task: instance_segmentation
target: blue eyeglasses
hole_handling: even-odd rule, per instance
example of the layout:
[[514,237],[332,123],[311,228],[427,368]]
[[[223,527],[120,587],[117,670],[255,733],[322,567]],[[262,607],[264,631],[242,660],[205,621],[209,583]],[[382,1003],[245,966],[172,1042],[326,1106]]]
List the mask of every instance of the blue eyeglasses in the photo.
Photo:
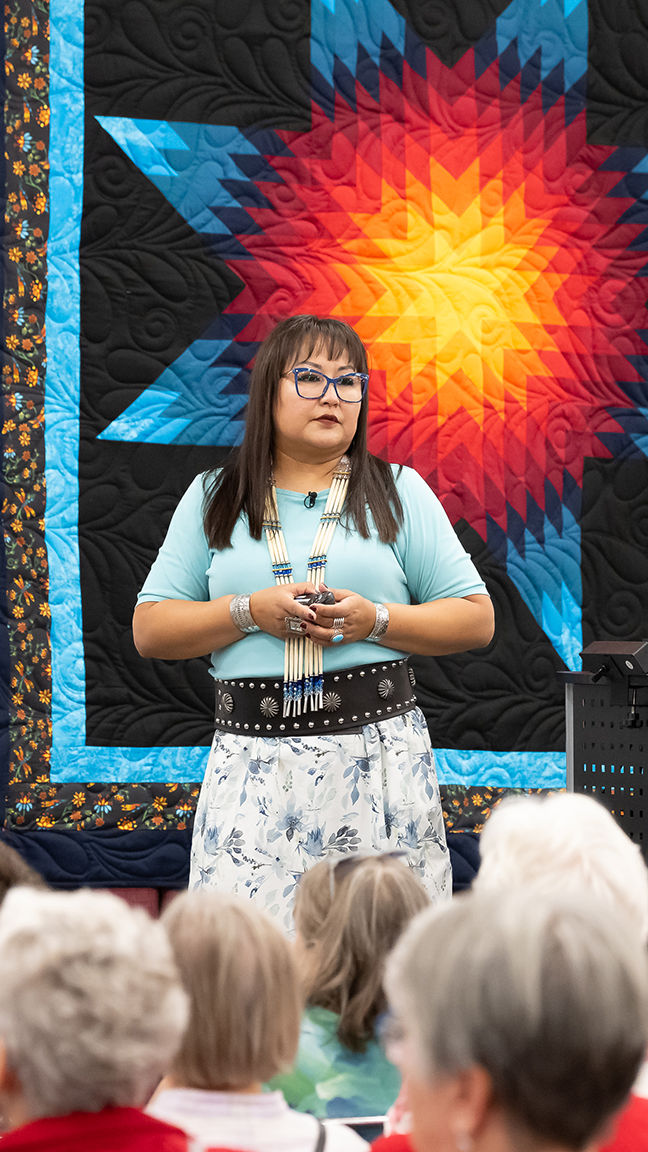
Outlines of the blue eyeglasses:
[[364,397],[368,384],[369,378],[368,374],[354,372],[343,375],[337,378],[330,378],[318,370],[307,368],[292,368],[292,372],[294,376],[297,394],[302,398],[311,400],[322,398],[332,385],[339,400],[346,403],[360,403]]

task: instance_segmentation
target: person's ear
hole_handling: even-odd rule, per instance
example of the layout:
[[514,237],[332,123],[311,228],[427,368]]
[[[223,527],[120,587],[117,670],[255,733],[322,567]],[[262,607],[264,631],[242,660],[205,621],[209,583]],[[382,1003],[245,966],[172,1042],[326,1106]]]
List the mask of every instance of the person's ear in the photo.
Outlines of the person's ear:
[[0,1039],[0,1093],[11,1092],[15,1091],[17,1082],[15,1074],[9,1066],[5,1044]]
[[22,1086],[15,1071],[11,1066],[8,1059],[6,1047],[3,1041],[0,1038],[0,1095],[5,1096],[9,1095],[12,1096],[22,1095]]
[[470,1152],[475,1142],[487,1127],[492,1112],[493,1102],[492,1082],[488,1072],[480,1066],[474,1065],[459,1072],[453,1077],[452,1128],[457,1152]]
[[583,1152],[596,1152],[597,1149],[611,1145],[614,1141],[620,1119],[624,1112],[627,1106],[627,1100],[612,1116],[607,1119],[597,1131],[590,1143],[588,1143]]
[[429,1152],[433,1149],[445,1152],[469,1152],[482,1146],[492,1128],[495,1110],[491,1079],[485,1070],[477,1066],[425,1080],[413,1074],[404,1074],[403,1084],[406,1090],[412,1118],[412,1144],[416,1152]]

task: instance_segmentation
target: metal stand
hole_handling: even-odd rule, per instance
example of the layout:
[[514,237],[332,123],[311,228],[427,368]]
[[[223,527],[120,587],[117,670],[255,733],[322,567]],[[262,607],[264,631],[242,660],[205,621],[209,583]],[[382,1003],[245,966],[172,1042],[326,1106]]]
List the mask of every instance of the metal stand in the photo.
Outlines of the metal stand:
[[648,864],[648,642],[595,643],[582,652],[584,671],[558,673],[565,685],[567,790],[591,795],[606,807],[626,834],[640,846],[644,858]]

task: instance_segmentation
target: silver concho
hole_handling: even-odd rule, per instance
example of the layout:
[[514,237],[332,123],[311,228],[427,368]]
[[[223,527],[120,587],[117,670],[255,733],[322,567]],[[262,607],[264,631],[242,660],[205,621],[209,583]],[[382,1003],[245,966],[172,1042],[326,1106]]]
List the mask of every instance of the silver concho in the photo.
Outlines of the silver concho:
[[327,692],[323,698],[323,707],[328,713],[336,712],[341,706],[341,697],[335,692]]
[[393,682],[389,679],[385,678],[378,683],[377,690],[382,699],[389,699],[394,694],[395,688]]
[[228,713],[232,712],[234,708],[234,701],[232,695],[226,692],[221,696],[221,705],[224,710]]
[[263,715],[268,718],[273,718],[278,714],[279,708],[277,701],[272,696],[265,696],[260,703],[260,709]]
[[408,674],[411,686],[413,689],[416,685],[416,678],[414,672],[411,667],[408,667]]

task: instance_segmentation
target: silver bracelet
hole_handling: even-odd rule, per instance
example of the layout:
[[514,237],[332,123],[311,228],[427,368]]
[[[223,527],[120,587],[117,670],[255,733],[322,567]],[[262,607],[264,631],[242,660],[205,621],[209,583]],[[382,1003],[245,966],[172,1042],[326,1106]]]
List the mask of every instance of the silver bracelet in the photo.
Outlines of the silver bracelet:
[[250,611],[250,595],[241,594],[235,596],[230,603],[230,615],[233,623],[241,632],[248,633],[253,633],[261,630],[255,622]]
[[389,624],[389,611],[385,605],[381,603],[375,603],[376,613],[376,617],[374,625],[370,633],[365,639],[370,642],[378,643],[382,638],[386,632]]

